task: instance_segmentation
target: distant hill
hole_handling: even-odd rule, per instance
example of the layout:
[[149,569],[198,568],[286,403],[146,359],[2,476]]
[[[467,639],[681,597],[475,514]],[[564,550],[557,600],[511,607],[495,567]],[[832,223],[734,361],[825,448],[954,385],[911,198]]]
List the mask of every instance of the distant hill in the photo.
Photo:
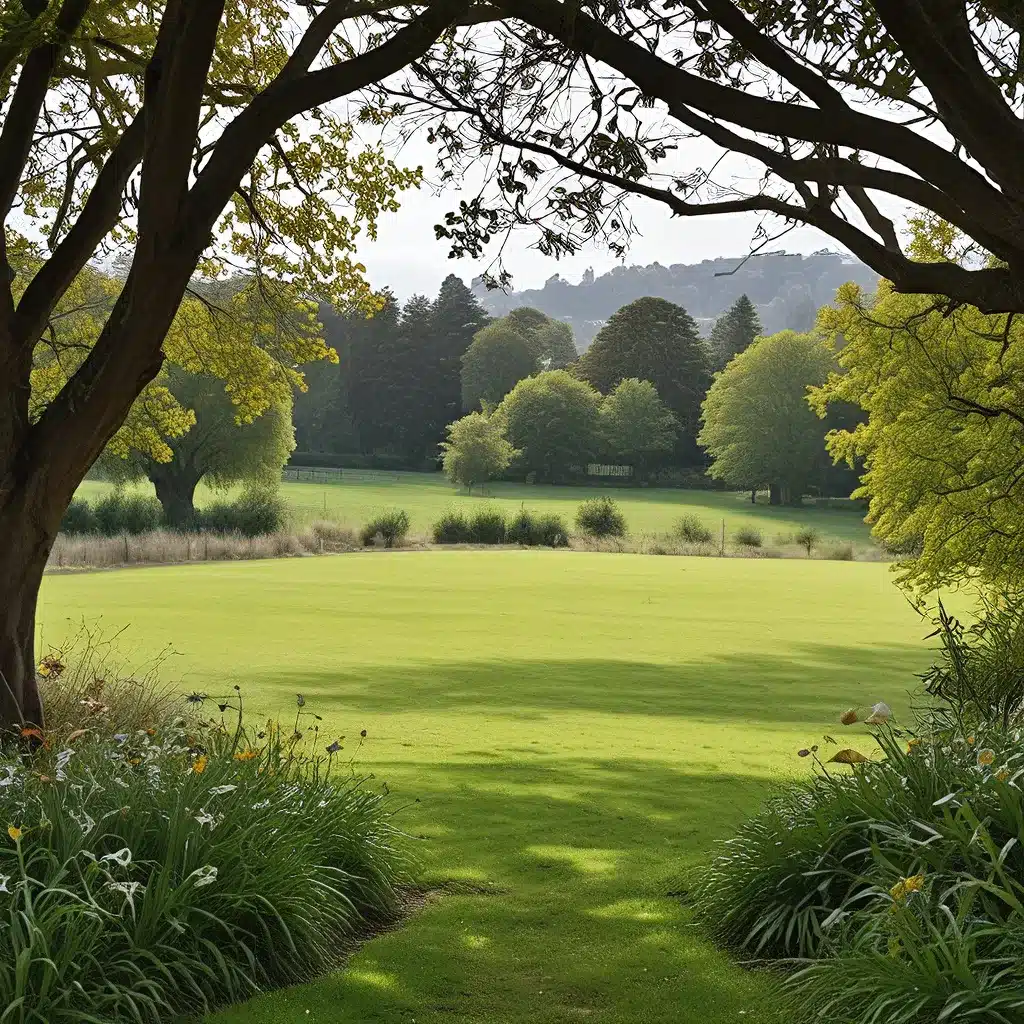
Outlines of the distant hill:
[[823,250],[808,256],[781,252],[756,255],[743,262],[742,258],[707,260],[695,265],[660,265],[618,267],[598,277],[589,269],[575,286],[555,274],[540,288],[506,294],[496,290],[489,292],[480,280],[474,281],[473,290],[490,313],[500,316],[519,306],[530,306],[572,325],[580,349],[586,348],[608,317],[625,304],[644,296],[660,297],[684,306],[707,336],[715,319],[744,292],[757,307],[766,334],[784,329],[807,330],[812,325],[817,309],[833,301],[837,287],[850,280],[872,290],[879,276],[862,263],[842,254]]

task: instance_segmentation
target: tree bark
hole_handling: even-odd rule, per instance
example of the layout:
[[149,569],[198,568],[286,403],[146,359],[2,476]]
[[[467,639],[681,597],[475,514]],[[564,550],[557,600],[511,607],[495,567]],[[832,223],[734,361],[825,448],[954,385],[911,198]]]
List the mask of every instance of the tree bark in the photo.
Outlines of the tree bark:
[[170,463],[153,466],[148,474],[163,509],[166,524],[175,529],[183,529],[193,525],[195,518],[194,492],[199,482],[199,476],[185,468]]
[[770,505],[777,506],[786,504],[788,500],[788,495],[787,488],[780,484],[771,484],[769,489],[770,501]]
[[0,509],[0,578],[3,582],[3,597],[0,603],[0,723],[43,726],[43,713],[36,683],[36,653],[34,647],[34,632],[38,595],[48,557],[59,526],[44,514],[45,501],[27,500],[24,491]]

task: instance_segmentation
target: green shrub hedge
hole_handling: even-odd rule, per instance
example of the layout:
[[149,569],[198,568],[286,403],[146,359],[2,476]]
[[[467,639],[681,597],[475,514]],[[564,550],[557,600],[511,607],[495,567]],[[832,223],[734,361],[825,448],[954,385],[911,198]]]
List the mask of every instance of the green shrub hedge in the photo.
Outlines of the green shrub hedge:
[[360,540],[364,546],[372,546],[379,541],[387,548],[391,548],[401,543],[407,534],[410,526],[409,515],[402,509],[393,509],[378,514],[363,527],[360,533]]
[[279,532],[287,527],[289,518],[288,509],[283,498],[275,492],[256,491],[244,494],[234,501],[219,501],[197,510],[193,528],[201,532],[239,533],[244,536],[253,537]]
[[446,510],[432,526],[432,537],[435,544],[452,544],[469,543],[472,537],[471,527],[466,517],[460,510]]
[[625,518],[616,502],[607,496],[588,500],[580,505],[575,518],[576,526],[584,535],[598,538],[613,537],[623,537],[626,533],[626,523]]
[[97,532],[107,536],[126,534],[136,535],[158,529],[163,519],[162,507],[156,498],[139,494],[114,492],[99,500],[93,507]]
[[498,508],[483,508],[476,511],[469,524],[472,542],[479,544],[504,544],[506,539],[506,523],[504,514]]

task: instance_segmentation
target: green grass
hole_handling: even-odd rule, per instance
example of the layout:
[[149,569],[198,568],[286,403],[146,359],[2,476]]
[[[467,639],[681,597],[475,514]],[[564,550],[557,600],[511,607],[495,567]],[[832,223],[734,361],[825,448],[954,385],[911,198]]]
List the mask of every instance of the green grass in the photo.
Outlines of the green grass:
[[698,559],[540,551],[379,553],[242,564],[216,563],[47,578],[41,610],[44,635],[53,641],[83,618],[129,628],[122,638],[142,659],[170,642],[181,653],[165,667],[183,686],[221,694],[239,682],[254,713],[289,709],[298,691],[326,718],[327,738],[369,730],[358,761],[389,784],[421,860],[423,881],[442,888],[401,929],[376,938],[356,953],[347,969],[302,987],[273,993],[215,1017],[216,1024],[318,1022],[410,1024],[698,1024],[777,1020],[769,980],[730,963],[693,927],[684,904],[668,895],[710,859],[713,844],[756,808],[774,780],[809,768],[794,752],[830,729],[840,709],[884,699],[896,707],[927,659],[920,623],[879,564]]
[[[607,493],[621,505],[630,533],[668,533],[681,515],[688,513],[699,515],[718,539],[723,518],[726,522],[727,541],[738,528],[751,527],[763,530],[766,544],[772,544],[776,535],[791,535],[808,526],[818,529],[824,541],[845,541],[866,545],[870,542],[869,529],[855,511],[802,508],[777,508],[749,503],[749,494],[649,488],[560,487],[506,483],[490,484],[485,495],[470,497],[449,484],[441,474],[344,472],[340,483],[283,483],[282,491],[300,524],[330,518],[358,528],[383,509],[399,507],[409,512],[413,533],[425,533],[445,509],[456,506],[470,512],[490,502],[511,514],[525,504],[530,510],[559,513],[570,527],[581,502]],[[82,497],[97,498],[109,485],[87,480],[78,492]],[[201,487],[197,497],[200,505],[213,500],[213,492]]]

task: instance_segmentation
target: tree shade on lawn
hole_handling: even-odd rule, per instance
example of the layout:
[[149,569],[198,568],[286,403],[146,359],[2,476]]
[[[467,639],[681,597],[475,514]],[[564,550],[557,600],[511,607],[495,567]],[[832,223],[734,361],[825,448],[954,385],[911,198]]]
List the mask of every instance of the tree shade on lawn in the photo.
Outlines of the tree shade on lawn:
[[171,643],[181,653],[171,664],[183,688],[220,693],[238,682],[254,715],[293,707],[296,691],[321,715],[324,742],[344,733],[346,753],[369,731],[357,759],[391,787],[434,896],[404,927],[366,944],[344,971],[221,1013],[215,1024],[428,1021],[432,1024],[558,1024],[577,1019],[613,1024],[724,1024],[744,1019],[783,1024],[769,979],[733,965],[694,930],[677,893],[780,776],[808,770],[794,751],[821,736],[841,709],[885,698],[900,713],[903,693],[927,662],[922,627],[881,566],[855,563],[689,559],[535,552],[418,552],[48,577],[42,599],[43,638],[50,643],[84,616],[131,627],[125,637],[141,659]]

